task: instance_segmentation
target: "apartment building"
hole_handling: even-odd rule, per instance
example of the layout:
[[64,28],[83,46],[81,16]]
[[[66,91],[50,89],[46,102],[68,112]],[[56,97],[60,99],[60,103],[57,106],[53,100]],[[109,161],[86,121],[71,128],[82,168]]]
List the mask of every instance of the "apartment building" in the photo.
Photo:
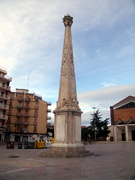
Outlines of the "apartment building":
[[5,120],[7,119],[6,112],[7,108],[8,110],[7,102],[8,98],[8,94],[10,90],[10,85],[9,87],[11,80],[12,82],[12,78],[7,76],[7,72],[6,69],[5,69],[2,67],[0,67],[0,141],[4,141],[4,132],[6,127],[5,124]]
[[47,121],[52,119],[48,115],[48,113],[52,111],[47,107],[51,105],[50,101],[49,103],[41,99],[43,98],[34,93],[30,93],[28,90],[24,89],[16,89],[16,91],[14,92],[9,92],[9,97],[10,97],[7,103],[9,107],[9,108],[6,113],[8,117],[7,121],[6,119],[6,124],[7,128],[5,132],[5,141],[12,141],[19,142],[19,141],[23,142],[29,139],[36,139],[34,140],[44,139],[44,141],[47,137]]

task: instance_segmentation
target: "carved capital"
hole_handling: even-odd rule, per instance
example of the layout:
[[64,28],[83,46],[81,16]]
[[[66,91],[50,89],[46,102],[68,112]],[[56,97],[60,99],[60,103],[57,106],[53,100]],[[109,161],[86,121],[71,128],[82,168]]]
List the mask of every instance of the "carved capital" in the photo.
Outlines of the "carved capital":
[[73,22],[73,16],[72,18],[69,14],[65,16],[64,15],[63,22],[65,26],[69,26],[67,25],[71,26]]

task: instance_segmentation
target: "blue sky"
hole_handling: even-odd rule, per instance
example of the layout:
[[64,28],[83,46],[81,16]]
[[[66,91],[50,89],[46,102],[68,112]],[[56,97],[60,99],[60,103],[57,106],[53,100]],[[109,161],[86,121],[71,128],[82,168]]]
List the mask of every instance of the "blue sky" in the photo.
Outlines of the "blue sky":
[[[41,1],[33,0],[26,1],[24,0],[3,0],[5,1],[0,0],[0,66],[6,68],[9,76],[13,78],[11,85],[13,91],[17,88],[27,88],[28,76],[29,74],[29,90],[43,96],[43,100],[52,102],[52,106],[51,109],[54,110],[58,99],[59,84],[64,34],[64,27],[62,19],[68,13],[73,17],[72,34],[72,38],[74,58],[75,68],[78,99],[80,103],[80,107],[84,113],[82,116],[82,125],[89,125],[91,115],[93,111],[92,107],[96,107],[100,109],[103,118],[110,117],[109,107],[121,100],[130,95],[135,96],[135,12],[135,0],[79,0],[39,0]],[[52,118],[51,122],[53,123],[53,113],[51,113]]]

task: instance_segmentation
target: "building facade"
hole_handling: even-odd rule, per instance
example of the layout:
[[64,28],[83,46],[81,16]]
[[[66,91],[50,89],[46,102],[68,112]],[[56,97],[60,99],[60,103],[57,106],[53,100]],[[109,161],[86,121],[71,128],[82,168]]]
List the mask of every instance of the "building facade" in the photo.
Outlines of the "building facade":
[[12,141],[19,142],[19,141],[23,142],[28,140],[29,139],[33,139],[37,140],[42,139],[46,139],[47,135],[47,120],[51,120],[51,117],[48,116],[48,113],[52,111],[47,107],[51,105],[52,104],[42,100],[42,97],[39,96],[34,93],[29,93],[29,91],[25,89],[16,89],[16,92],[9,92],[9,99],[7,103],[9,107],[9,108],[6,112],[8,118],[6,121],[6,128],[7,126],[5,133],[5,141]]
[[12,82],[12,78],[11,78],[7,76],[5,75],[7,75],[7,71],[4,68],[0,67],[0,142],[3,141],[4,141],[4,132],[6,128],[5,123],[6,119],[7,121],[6,110],[8,109],[7,102],[8,98],[8,94],[10,90],[10,85],[9,87],[11,80]]
[[128,97],[124,99],[116,104],[110,107],[111,121],[111,136],[113,137],[114,141],[135,141],[135,97],[131,96],[128,96]]

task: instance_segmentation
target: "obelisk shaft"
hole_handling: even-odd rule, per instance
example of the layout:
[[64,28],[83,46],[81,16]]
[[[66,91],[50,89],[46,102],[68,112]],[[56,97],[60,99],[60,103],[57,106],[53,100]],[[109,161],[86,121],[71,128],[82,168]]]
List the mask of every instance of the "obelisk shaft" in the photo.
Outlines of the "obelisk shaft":
[[72,17],[68,15],[63,18],[63,22],[65,26],[65,31],[63,49],[62,59],[61,70],[60,83],[59,92],[59,96],[57,104],[57,109],[70,108],[70,109],[72,108],[79,109],[77,101],[76,86],[75,76],[74,67],[73,53],[72,42],[71,30],[71,26],[73,22]]

